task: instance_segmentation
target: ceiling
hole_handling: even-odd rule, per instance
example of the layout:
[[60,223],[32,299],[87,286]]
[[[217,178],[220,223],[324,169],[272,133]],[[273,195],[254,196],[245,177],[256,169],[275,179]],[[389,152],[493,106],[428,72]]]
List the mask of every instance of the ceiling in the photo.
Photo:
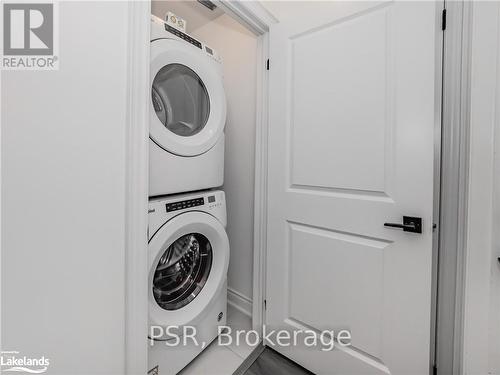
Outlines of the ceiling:
[[187,21],[187,32],[190,33],[202,26],[203,26],[212,21],[224,13],[220,8],[216,8],[212,11],[196,1],[186,0],[182,1],[162,0],[152,0],[151,10],[152,14],[163,19],[166,13],[170,11]]

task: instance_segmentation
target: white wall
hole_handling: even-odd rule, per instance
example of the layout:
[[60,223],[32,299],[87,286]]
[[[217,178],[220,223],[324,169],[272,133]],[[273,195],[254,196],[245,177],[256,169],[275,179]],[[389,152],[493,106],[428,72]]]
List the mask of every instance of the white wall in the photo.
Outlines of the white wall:
[[16,350],[27,356],[47,356],[50,360],[49,374],[124,374],[124,247],[125,139],[127,43],[127,4],[123,2],[60,2],[60,71],[2,71],[1,102],[2,137],[1,141],[2,175],[2,350]]
[[489,31],[493,40],[493,44],[490,44],[484,48],[494,50],[496,55],[492,56],[496,74],[494,79],[495,91],[493,95],[494,117],[493,116],[494,138],[493,185],[493,208],[492,231],[492,250],[489,256],[490,293],[488,339],[489,346],[488,357],[489,363],[488,367],[491,374],[500,374],[500,265],[499,261],[500,255],[500,153],[500,2],[495,2],[493,9],[491,9],[496,28],[492,27]]
[[224,82],[228,105],[228,113],[225,131],[226,141],[224,188],[226,195],[228,211],[228,224],[227,228],[231,249],[231,254],[228,277],[229,301],[236,301],[243,309],[251,311],[253,259],[253,228],[255,135],[256,58],[257,40],[254,35],[227,15],[222,16],[200,28],[193,31],[191,35],[196,36],[213,48],[223,57],[224,65]]
[[471,88],[471,126],[468,219],[468,231],[466,269],[466,285],[464,347],[464,373],[469,375],[482,374],[500,374],[500,268],[496,259],[500,256],[500,164],[500,66],[499,52],[500,38],[500,2],[474,2],[473,9],[472,61]]

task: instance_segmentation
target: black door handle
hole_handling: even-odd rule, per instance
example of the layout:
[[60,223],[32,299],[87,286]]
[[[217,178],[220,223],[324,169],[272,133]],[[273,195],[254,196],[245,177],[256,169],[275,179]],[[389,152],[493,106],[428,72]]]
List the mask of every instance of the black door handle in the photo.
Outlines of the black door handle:
[[415,217],[403,216],[403,222],[402,224],[396,223],[384,223],[384,227],[389,227],[403,229],[403,231],[407,232],[418,233],[422,233],[422,219],[418,217]]

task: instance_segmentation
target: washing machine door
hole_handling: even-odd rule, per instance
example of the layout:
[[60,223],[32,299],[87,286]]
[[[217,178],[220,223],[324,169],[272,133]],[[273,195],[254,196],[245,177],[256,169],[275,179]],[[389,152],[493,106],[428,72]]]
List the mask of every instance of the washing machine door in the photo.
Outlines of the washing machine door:
[[223,132],[226,118],[226,99],[221,76],[217,69],[216,62],[195,47],[184,42],[172,39],[158,39],[151,42],[150,85],[151,89],[150,106],[150,137],[160,147],[171,153],[182,156],[195,156],[204,153],[213,147]]
[[198,319],[209,306],[225,283],[229,261],[229,243],[225,229],[217,219],[206,213],[193,211],[178,215],[163,225],[151,239],[149,245],[149,312],[151,325],[168,326],[182,326],[196,323]]

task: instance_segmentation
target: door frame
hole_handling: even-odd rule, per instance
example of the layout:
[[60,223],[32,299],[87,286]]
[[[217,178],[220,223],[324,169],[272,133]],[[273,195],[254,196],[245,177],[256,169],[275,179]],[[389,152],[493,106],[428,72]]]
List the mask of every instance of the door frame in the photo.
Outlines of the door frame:
[[492,331],[490,324],[497,321],[490,321],[488,316],[498,316],[498,312],[490,310],[496,307],[497,300],[496,285],[492,283],[497,280],[500,267],[497,261],[499,240],[498,225],[499,194],[498,173],[499,164],[498,148],[500,140],[498,129],[500,118],[500,50],[499,46],[500,34],[500,2],[472,2],[472,15],[470,65],[469,109],[470,113],[470,136],[467,221],[466,244],[464,259],[464,277],[465,291],[461,296],[463,303],[462,373],[469,374],[498,373],[498,362],[489,360],[497,354],[491,346],[498,342],[498,338],[489,335]]
[[265,322],[265,304],[267,237],[267,176],[268,154],[268,74],[269,42],[269,28],[279,21],[258,2],[253,2],[222,0],[211,1],[240,23],[248,28],[257,36],[256,87],[256,121],[254,202],[253,270],[252,303],[252,328],[260,333]]
[[127,94],[126,98],[128,111],[126,115],[125,164],[125,210],[124,214],[125,236],[125,302],[125,341],[124,345],[125,357],[125,374],[130,375],[143,374],[147,373],[148,361],[147,332],[148,328],[148,238],[147,234],[148,226],[149,158],[149,125],[150,28],[151,1],[129,1],[127,26],[128,34]]
[[[151,9],[149,1],[130,1],[129,6],[128,24],[129,40],[128,46],[129,64],[127,75],[128,88],[127,101],[128,105],[126,147],[126,189],[125,226],[126,230],[125,249],[126,278],[124,284],[126,289],[125,312],[125,373],[130,375],[147,372],[147,346],[144,339],[148,321],[148,278],[147,255],[149,143],[149,66],[150,20]],[[443,104],[442,123],[444,128],[458,122],[458,129],[449,128],[454,132],[444,132],[438,145],[444,151],[436,162],[440,169],[451,171],[441,177],[440,192],[453,191],[453,199],[444,202],[439,194],[434,203],[439,219],[439,247],[457,247],[456,276],[453,289],[447,289],[457,297],[454,308],[453,369],[463,374],[462,363],[463,342],[466,244],[469,151],[470,71],[470,41],[472,4],[447,2],[449,31],[444,34],[446,44],[460,43],[460,50],[445,51],[443,66],[443,77]],[[258,38],[257,67],[254,222],[254,243],[252,321],[253,328],[260,332],[265,321],[267,232],[268,112],[268,72],[265,66],[269,56],[269,28],[279,21],[258,2],[236,2],[227,0],[212,1],[232,17],[255,33]],[[456,217],[458,212],[458,220],[452,222],[456,230],[441,228],[442,222],[450,222],[449,218]],[[459,79],[461,90],[446,90],[454,79]],[[440,338],[448,335],[437,327],[436,347],[440,345]],[[435,279],[436,286],[444,281]],[[436,305],[437,312],[442,305]]]
[[437,295],[434,313],[435,321],[434,344],[435,350],[433,354],[434,364],[437,368],[437,374],[460,374],[464,373],[463,364],[464,326],[467,245],[468,197],[470,126],[470,98],[472,7],[472,2],[463,2],[445,1],[447,23],[444,35],[443,58],[443,77],[441,151],[439,199],[434,203],[439,206],[437,245],[434,284]]

